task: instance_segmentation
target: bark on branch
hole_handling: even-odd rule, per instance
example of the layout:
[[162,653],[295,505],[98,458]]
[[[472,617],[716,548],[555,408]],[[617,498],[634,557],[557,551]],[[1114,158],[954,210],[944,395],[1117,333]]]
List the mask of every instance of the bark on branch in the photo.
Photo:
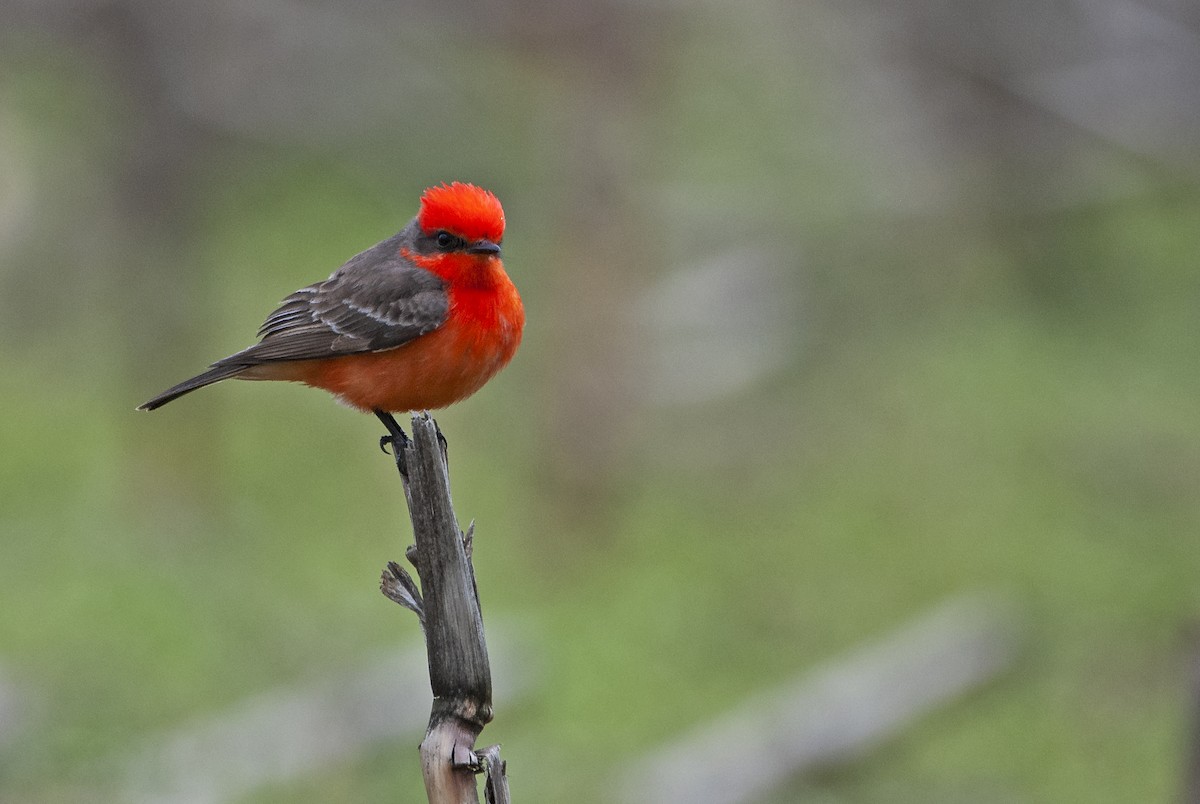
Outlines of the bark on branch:
[[489,800],[501,789],[500,803],[509,800],[498,749],[485,757],[474,750],[475,739],[493,716],[491,675],[471,557],[473,525],[464,533],[459,527],[452,506],[445,443],[428,412],[412,417],[412,439],[403,445],[393,443],[413,527],[415,546],[407,552],[420,577],[421,590],[399,564],[392,561],[384,571],[381,588],[387,597],[417,613],[425,634],[431,688],[434,698],[428,728],[420,749],[423,776],[430,804],[479,804],[475,774],[487,768]]

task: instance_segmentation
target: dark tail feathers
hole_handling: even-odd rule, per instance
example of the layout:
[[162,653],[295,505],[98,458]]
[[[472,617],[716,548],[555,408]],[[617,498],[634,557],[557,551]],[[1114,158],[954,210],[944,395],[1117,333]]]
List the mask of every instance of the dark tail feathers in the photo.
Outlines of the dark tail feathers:
[[242,364],[219,364],[198,375],[182,382],[170,388],[139,406],[137,410],[154,410],[177,398],[197,389],[237,375],[249,366]]

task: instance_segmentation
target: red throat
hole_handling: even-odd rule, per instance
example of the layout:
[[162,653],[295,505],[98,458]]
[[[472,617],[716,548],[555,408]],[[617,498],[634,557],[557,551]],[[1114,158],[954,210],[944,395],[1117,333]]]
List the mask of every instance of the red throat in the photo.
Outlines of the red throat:
[[456,182],[428,188],[422,196],[418,222],[424,232],[429,233],[439,230],[447,230],[470,241],[485,239],[498,243],[503,239],[505,225],[504,212],[498,199],[490,192],[470,184]]

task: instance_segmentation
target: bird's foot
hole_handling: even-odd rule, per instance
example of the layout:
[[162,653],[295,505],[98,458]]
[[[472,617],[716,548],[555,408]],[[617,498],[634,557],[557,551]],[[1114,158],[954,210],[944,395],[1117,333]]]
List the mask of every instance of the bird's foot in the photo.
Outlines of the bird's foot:
[[399,451],[402,451],[411,441],[405,434],[401,433],[399,437],[389,434],[380,437],[379,441],[380,449],[386,454],[393,455],[397,443],[399,443]]
[[[375,414],[389,432],[380,438],[379,445],[381,450],[386,454],[391,454],[395,459],[399,470],[402,475],[407,476],[407,468],[405,464],[405,450],[410,442],[409,438],[390,413],[380,410],[374,410]],[[388,447],[392,447],[390,453]]]
[[441,430],[436,420],[433,420],[436,435],[439,446],[444,457],[448,454],[448,442]]

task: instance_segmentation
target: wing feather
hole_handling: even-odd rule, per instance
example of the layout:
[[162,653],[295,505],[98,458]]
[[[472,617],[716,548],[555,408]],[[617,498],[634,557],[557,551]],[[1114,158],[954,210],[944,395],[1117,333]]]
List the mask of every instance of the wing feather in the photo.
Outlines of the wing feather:
[[213,365],[252,365],[268,362],[315,359],[392,349],[440,327],[446,320],[449,303],[445,281],[400,256],[403,232],[352,258],[326,280],[301,289],[285,297],[259,330],[260,342]]

